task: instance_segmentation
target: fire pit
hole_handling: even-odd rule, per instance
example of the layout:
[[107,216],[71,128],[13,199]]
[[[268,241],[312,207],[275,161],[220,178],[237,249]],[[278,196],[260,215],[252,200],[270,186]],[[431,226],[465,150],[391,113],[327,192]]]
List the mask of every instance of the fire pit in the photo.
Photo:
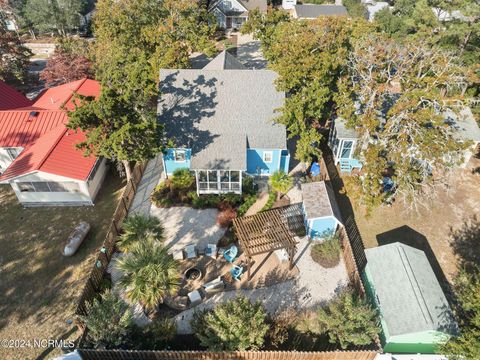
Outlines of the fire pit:
[[200,269],[196,268],[197,267],[193,267],[188,269],[187,269],[184,274],[185,279],[193,281],[201,279],[201,278],[203,275]]

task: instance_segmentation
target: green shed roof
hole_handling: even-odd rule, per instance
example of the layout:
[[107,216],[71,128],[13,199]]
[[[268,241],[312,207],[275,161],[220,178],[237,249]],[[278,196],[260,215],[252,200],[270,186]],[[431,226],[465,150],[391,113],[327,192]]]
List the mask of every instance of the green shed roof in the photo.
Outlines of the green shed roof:
[[453,317],[452,312],[445,296],[424,252],[399,242],[365,250],[370,280],[375,292],[383,320],[386,325],[389,336],[393,336],[426,331],[436,331],[455,336],[458,332],[458,327]]

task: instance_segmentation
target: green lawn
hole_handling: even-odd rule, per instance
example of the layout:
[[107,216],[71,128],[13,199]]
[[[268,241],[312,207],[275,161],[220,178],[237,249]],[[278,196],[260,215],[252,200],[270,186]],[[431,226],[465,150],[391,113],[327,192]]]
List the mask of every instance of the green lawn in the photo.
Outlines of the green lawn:
[[[21,208],[10,186],[0,184],[0,339],[59,339],[66,335],[73,339],[77,334],[75,327],[67,324],[67,320],[72,319],[78,297],[92,266],[98,250],[102,243],[123,188],[122,182],[112,175],[108,175],[93,207],[69,207]],[[82,220],[89,222],[93,228],[76,255],[70,258],[63,257],[61,253],[66,239],[75,225]],[[0,348],[0,359],[21,359],[47,358],[53,354],[46,349],[20,349],[13,351]]]

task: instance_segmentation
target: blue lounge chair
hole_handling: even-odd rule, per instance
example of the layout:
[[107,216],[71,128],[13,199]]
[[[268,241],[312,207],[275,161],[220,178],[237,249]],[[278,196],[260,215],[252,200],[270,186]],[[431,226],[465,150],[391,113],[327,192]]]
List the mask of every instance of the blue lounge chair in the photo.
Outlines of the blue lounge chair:
[[227,262],[232,263],[235,259],[238,253],[238,248],[234,245],[233,244],[230,248],[224,251],[223,255]]
[[235,265],[234,265],[230,271],[232,276],[236,281],[240,281],[240,278],[243,273],[243,267]]

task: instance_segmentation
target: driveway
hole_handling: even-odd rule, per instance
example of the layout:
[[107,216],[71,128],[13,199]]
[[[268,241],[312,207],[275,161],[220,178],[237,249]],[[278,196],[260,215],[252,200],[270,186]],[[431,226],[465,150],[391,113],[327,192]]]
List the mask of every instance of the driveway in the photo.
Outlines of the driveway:
[[162,154],[159,154],[153,159],[149,161],[142,178],[137,187],[137,191],[129,210],[130,214],[134,214],[149,215],[151,210],[152,204],[150,198],[153,191],[163,177],[163,165]]
[[267,62],[264,57],[260,45],[260,41],[253,39],[251,35],[243,35],[238,32],[237,45],[237,57],[240,62],[246,67],[250,69],[265,69],[267,66]]

